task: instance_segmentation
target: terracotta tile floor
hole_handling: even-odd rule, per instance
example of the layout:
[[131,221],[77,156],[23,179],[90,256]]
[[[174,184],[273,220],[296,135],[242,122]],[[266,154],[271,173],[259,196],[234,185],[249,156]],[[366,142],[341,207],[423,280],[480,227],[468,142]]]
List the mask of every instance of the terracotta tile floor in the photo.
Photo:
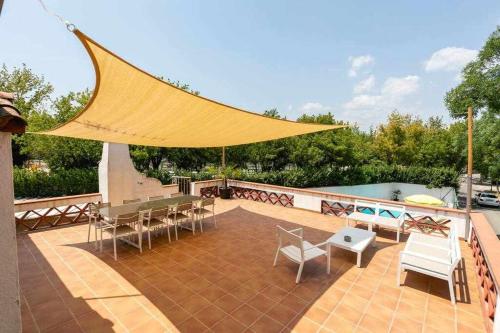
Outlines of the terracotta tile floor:
[[289,228],[304,226],[304,237],[313,242],[323,241],[344,225],[344,220],[315,213],[241,200],[217,201],[217,230],[207,222],[203,234],[181,231],[179,240],[169,244],[165,235],[154,238],[152,250],[145,249],[142,254],[127,245],[119,245],[119,259],[116,263],[112,257],[112,243],[106,239],[103,254],[95,250],[93,244],[86,244],[87,226],[83,225],[19,235],[18,242],[22,305],[23,330],[27,332],[111,332],[115,331],[142,332],[180,331],[185,332],[349,332],[482,332],[483,325],[471,254],[466,244],[462,244],[465,269],[460,272],[457,286],[458,304],[451,306],[446,282],[413,273],[405,274],[405,286],[396,288],[397,255],[405,243],[396,244],[393,231],[378,231],[377,247],[368,249],[363,255],[362,268],[355,267],[355,254],[337,249],[333,250],[330,276],[325,273],[325,258],[306,264],[301,284],[294,283],[298,266],[282,258],[275,269],[272,265],[276,245],[275,224]]

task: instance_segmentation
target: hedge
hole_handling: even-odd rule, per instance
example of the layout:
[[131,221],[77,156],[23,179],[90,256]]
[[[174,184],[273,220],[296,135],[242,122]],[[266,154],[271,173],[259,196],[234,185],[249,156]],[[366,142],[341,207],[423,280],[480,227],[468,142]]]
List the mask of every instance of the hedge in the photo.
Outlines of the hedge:
[[390,165],[363,165],[358,167],[339,169],[313,169],[309,170],[301,169],[295,169],[276,172],[257,172],[241,171],[236,173],[234,178],[241,180],[262,183],[278,185],[301,188],[343,185],[354,185],[396,182],[417,184],[421,184],[430,187],[449,187],[458,188],[459,178],[459,173],[453,169],[441,168],[410,167]]
[[[298,169],[270,172],[253,172],[246,170],[233,170],[229,178],[246,181],[300,188],[345,185],[352,185],[394,182],[421,184],[430,187],[451,187],[458,188],[459,173],[453,169],[445,168],[435,168],[413,167],[390,165],[364,165],[356,167],[339,169],[332,168],[312,169],[313,170]],[[98,177],[96,169],[72,169],[47,172],[16,168],[14,168],[14,185],[16,198],[30,198],[72,195],[98,192]],[[192,182],[216,178],[213,173],[205,172],[194,173],[186,171],[181,171],[176,174],[192,177]],[[157,178],[164,184],[171,184],[171,174],[165,171],[149,170],[147,176]]]
[[18,168],[14,168],[14,192],[16,198],[31,198],[52,197],[69,195],[73,195],[98,192],[98,176],[97,169],[74,169],[60,170],[48,172],[42,171],[35,171],[28,169]]
[[[281,171],[263,172],[254,172],[246,170],[233,170],[228,177],[234,179],[253,182],[286,186],[300,188],[345,185],[354,185],[396,182],[417,184],[421,184],[430,187],[451,187],[458,188],[459,177],[459,173],[453,169],[449,168],[431,168],[407,166],[389,165],[382,164],[376,165],[369,164],[356,167],[348,168],[293,169]],[[212,179],[216,177],[213,173],[205,172],[201,172],[195,173],[187,171],[178,171],[177,175],[187,176],[191,177],[192,181],[196,181]],[[147,174],[159,179],[165,184],[170,182],[171,176],[166,172],[155,171]],[[168,182],[164,181],[168,178]]]

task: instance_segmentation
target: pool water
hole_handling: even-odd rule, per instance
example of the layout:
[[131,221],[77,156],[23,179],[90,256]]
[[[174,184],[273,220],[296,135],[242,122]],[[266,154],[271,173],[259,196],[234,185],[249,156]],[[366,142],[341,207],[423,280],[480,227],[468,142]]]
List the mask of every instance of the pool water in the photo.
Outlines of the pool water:
[[[399,217],[401,213],[397,211],[391,211],[383,210],[379,215],[383,217],[387,217],[392,218],[394,217],[397,218]],[[375,214],[373,210],[369,208],[363,208],[358,211],[362,212],[364,214],[373,215]]]

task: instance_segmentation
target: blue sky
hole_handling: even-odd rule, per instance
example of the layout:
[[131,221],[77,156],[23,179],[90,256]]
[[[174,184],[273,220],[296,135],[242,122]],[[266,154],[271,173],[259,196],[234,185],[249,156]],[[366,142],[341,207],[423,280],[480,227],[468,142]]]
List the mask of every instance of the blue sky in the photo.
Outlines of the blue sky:
[[[496,1],[239,1],[152,1],[44,0],[48,7],[76,25],[83,32],[129,61],[151,73],[188,83],[204,96],[254,112],[260,112],[275,107],[289,119],[295,119],[302,113],[332,112],[338,119],[358,123],[364,130],[383,121],[393,109],[427,118],[433,115],[448,117],[443,102],[444,93],[458,83],[460,67],[473,58],[488,36],[500,22],[500,2]],[[24,62],[37,73],[42,74],[55,86],[56,95],[93,86],[95,78],[90,60],[78,40],[56,19],[43,11],[37,0],[6,0],[0,20],[0,38],[3,46],[0,52],[0,62],[15,67]]]

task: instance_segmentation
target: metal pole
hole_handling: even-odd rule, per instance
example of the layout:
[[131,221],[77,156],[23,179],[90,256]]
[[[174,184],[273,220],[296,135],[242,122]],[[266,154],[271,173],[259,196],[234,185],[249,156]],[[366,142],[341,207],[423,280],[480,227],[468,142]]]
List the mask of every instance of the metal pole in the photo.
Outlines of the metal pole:
[[222,147],[222,167],[224,170],[225,166],[225,147]]
[[226,171],[225,168],[226,163],[225,158],[225,147],[222,147],[222,163],[223,181],[223,188],[226,189],[227,187]]
[[468,107],[468,153],[467,176],[467,186],[466,209],[466,213],[465,236],[467,240],[468,238],[470,227],[470,218],[472,198],[472,179],[473,161],[472,138],[473,120],[473,116],[472,107]]

